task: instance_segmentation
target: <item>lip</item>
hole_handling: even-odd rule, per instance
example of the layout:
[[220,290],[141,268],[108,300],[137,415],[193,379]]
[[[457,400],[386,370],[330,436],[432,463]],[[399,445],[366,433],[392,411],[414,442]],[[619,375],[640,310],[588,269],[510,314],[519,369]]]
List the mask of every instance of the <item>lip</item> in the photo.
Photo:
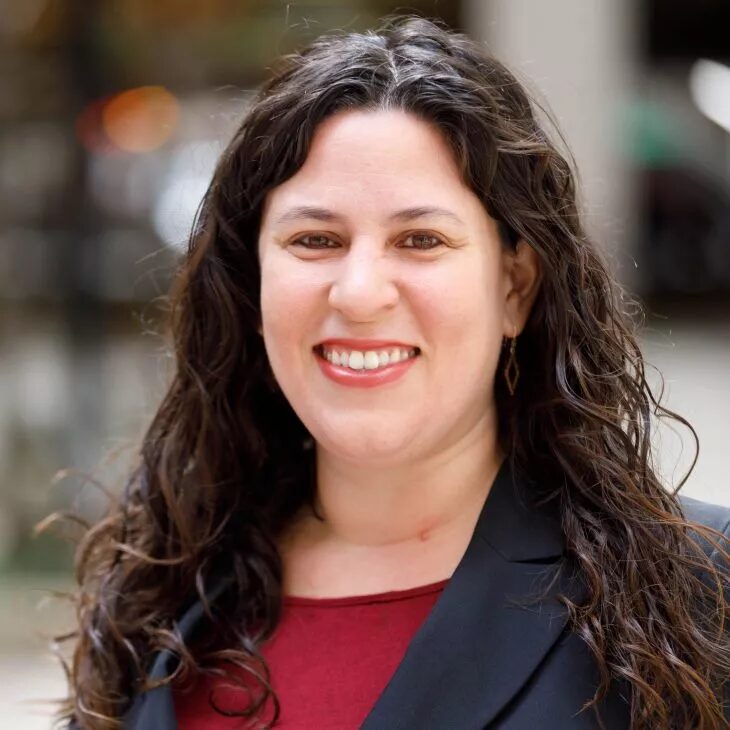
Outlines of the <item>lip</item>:
[[314,347],[329,346],[339,346],[350,349],[354,349],[363,351],[368,350],[385,349],[391,347],[399,347],[408,349],[419,348],[415,345],[399,341],[391,340],[357,339],[347,338],[331,338],[320,342]]
[[[324,357],[320,345],[314,347],[314,356],[323,374],[329,379],[340,385],[358,388],[373,388],[397,381],[404,376],[420,357],[420,351],[416,347],[417,352],[416,356],[384,367],[371,370],[353,370],[348,367],[335,365]],[[356,348],[352,344],[346,345],[344,343],[358,342],[361,347],[364,342],[372,343],[382,341],[348,340],[327,340],[327,344]],[[372,349],[392,346],[409,347],[399,344],[381,344],[375,345],[369,344],[368,348]]]

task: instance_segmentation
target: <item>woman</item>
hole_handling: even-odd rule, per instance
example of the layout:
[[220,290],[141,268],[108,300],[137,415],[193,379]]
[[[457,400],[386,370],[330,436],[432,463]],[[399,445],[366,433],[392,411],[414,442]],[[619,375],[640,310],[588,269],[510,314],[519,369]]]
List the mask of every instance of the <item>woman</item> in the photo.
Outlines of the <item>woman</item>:
[[150,729],[243,727],[409,729],[528,728],[729,728],[721,700],[728,667],[723,529],[727,538],[730,510],[665,492],[651,465],[649,416],[659,408],[644,377],[644,365],[618,290],[580,224],[571,169],[537,122],[531,102],[509,71],[470,40],[423,19],[395,18],[376,33],[325,36],[282,62],[259,93],[222,158],[202,207],[172,298],[177,373],[143,441],[140,463],[118,508],[88,534],[79,548],[79,625],[67,715],[80,727]]

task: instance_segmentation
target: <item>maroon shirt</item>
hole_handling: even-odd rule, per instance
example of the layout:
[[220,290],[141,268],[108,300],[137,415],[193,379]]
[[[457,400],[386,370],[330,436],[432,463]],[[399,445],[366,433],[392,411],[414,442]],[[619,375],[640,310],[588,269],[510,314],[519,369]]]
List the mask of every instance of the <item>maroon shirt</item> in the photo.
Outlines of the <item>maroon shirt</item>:
[[[281,622],[271,640],[260,649],[271,671],[273,686],[280,701],[280,716],[276,727],[288,730],[346,730],[359,728],[399,664],[412,638],[427,616],[448,580],[416,588],[364,596],[320,599],[316,598],[285,597]],[[215,703],[224,709],[240,709],[246,705],[242,690],[227,686],[219,679],[203,677],[189,693],[174,692],[175,710],[180,730],[227,730],[245,725],[243,718],[229,718],[216,713],[208,704],[208,693],[215,688]],[[235,666],[231,671],[244,676]]]

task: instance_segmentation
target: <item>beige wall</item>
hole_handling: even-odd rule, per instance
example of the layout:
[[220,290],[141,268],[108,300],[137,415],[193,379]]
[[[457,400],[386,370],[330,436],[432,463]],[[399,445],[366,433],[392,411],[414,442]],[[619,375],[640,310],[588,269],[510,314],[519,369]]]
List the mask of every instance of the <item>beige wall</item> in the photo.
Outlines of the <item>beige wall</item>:
[[464,0],[464,18],[470,34],[484,41],[495,55],[509,65],[555,116],[576,159],[584,194],[582,202],[588,228],[612,258],[622,280],[630,285],[634,270],[631,248],[634,214],[632,182],[623,145],[626,128],[626,109],[636,78],[637,19],[634,13],[637,4],[627,0],[564,0]]

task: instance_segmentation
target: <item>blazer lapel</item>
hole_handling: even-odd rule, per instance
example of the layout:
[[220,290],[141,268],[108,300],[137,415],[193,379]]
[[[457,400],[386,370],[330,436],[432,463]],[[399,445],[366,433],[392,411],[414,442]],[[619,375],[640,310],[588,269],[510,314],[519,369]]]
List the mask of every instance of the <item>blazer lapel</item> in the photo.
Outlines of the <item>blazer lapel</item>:
[[502,466],[489,493],[466,552],[438,601],[410,644],[404,658],[361,727],[365,730],[435,730],[453,726],[463,730],[486,727],[518,692],[565,629],[568,618],[567,610],[553,597],[561,592],[576,600],[583,593],[576,576],[560,575],[547,600],[523,609],[510,600],[524,600],[546,588],[545,579],[554,576],[563,550],[563,540],[555,504],[531,508],[526,505],[530,485],[523,480],[514,480],[506,461]]
[[[172,692],[169,685],[162,685],[136,696],[124,718],[123,723],[124,730],[177,730],[178,726],[175,716]],[[193,635],[207,620],[206,612],[202,601],[198,599],[183,613],[177,624],[178,631],[187,642]],[[150,679],[158,680],[170,675],[174,670],[179,660],[178,656],[167,648],[157,654],[149,671]],[[206,598],[211,605],[232,582],[231,576],[217,577],[210,590],[206,591]]]

